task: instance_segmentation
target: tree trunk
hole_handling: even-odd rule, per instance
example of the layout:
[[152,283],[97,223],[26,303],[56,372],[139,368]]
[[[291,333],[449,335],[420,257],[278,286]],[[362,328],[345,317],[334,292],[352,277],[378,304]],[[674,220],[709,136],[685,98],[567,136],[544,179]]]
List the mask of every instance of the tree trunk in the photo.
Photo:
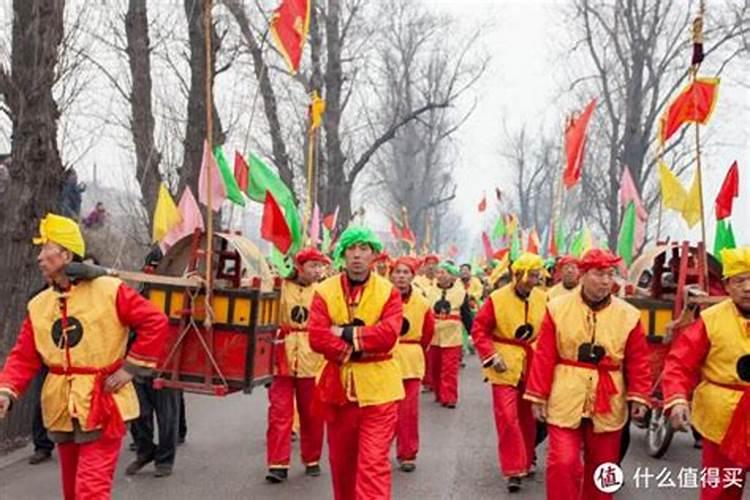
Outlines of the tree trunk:
[[[198,194],[198,181],[202,159],[203,145],[207,135],[206,108],[206,77],[208,69],[205,50],[204,17],[204,2],[195,0],[184,0],[184,7],[188,23],[191,80],[188,98],[187,123],[184,144],[183,163],[180,172],[180,192],[186,185],[190,186],[194,193]],[[224,144],[225,138],[218,113],[214,104],[211,111],[213,116],[213,135],[212,140],[214,145]],[[212,24],[211,30],[213,55],[212,60],[215,66],[216,55],[219,49],[219,39]],[[215,73],[212,68],[211,88],[213,88]]]
[[0,91],[4,96],[12,117],[12,159],[9,168],[11,188],[0,200],[0,283],[0,319],[0,359],[4,358],[8,348],[14,341],[25,312],[25,304],[33,290],[43,283],[35,265],[35,250],[31,242],[37,231],[38,222],[47,212],[57,210],[63,178],[63,166],[57,146],[57,124],[59,112],[52,90],[57,77],[55,70],[63,37],[63,14],[65,2],[61,0],[13,0],[14,13],[12,35],[11,73],[7,74],[0,66]]
[[136,177],[140,187],[143,203],[150,221],[154,213],[161,177],[159,170],[161,154],[157,149],[154,140],[154,118],[152,106],[152,86],[150,56],[150,47],[146,0],[130,0],[125,20],[127,43],[126,51],[128,56],[132,82],[132,88],[130,97],[131,113],[131,127],[136,157]]

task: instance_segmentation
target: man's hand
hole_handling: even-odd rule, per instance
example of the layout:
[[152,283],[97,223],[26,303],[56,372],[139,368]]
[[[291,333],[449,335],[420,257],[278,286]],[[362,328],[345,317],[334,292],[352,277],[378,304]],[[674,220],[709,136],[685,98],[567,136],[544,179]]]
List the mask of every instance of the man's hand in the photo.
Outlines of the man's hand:
[[121,368],[105,379],[105,387],[104,387],[107,392],[113,393],[118,391],[133,379],[134,375],[130,373],[123,368]]
[[497,373],[502,373],[508,370],[507,366],[504,361],[500,355],[496,355],[496,356],[492,364],[490,365],[493,370]]
[[631,419],[635,421],[640,422],[644,420],[646,416],[648,411],[648,407],[641,403],[637,402],[633,402],[630,411],[631,415]]
[[690,423],[690,414],[689,405],[681,403],[672,407],[670,411],[670,423],[674,430],[685,431],[689,429]]
[[0,394],[0,420],[5,418],[11,405],[11,401],[10,397],[5,394]]
[[344,328],[339,326],[332,326],[331,329],[334,335],[337,337],[341,338]]
[[532,405],[532,413],[535,419],[541,422],[546,422],[547,418],[547,407],[546,403],[538,403],[534,402]]

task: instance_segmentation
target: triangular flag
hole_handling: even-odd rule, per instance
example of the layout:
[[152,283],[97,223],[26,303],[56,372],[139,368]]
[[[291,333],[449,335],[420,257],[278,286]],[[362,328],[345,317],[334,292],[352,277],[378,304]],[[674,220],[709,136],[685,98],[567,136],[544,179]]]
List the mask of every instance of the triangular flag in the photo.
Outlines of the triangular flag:
[[487,204],[486,193],[481,200],[478,205],[478,210],[479,212],[483,212],[485,211],[487,207]]
[[507,231],[504,215],[501,214],[498,219],[493,229],[493,239],[499,240],[506,235]]
[[659,170],[660,185],[662,197],[662,201],[665,208],[681,212],[684,208],[687,197],[687,192],[681,183],[674,174],[664,162],[659,162],[658,168]]
[[234,159],[234,176],[237,184],[239,188],[242,192],[246,192],[248,187],[249,177],[249,167],[240,153],[236,151]]
[[539,250],[540,244],[539,237],[535,227],[529,231],[527,247],[527,252],[539,255]]
[[209,150],[207,141],[204,141],[204,145],[202,161],[199,177],[199,202],[208,207],[208,180],[210,174],[211,194],[211,209],[215,212],[220,210],[223,203],[227,197],[225,185],[213,155]]
[[333,214],[326,215],[323,219],[323,224],[329,231],[333,231],[336,225],[337,220],[339,211],[338,205]]
[[317,245],[319,241],[320,225],[320,211],[319,207],[317,203],[315,203],[309,229],[309,235],[312,245]]
[[687,86],[670,104],[660,120],[660,139],[663,145],[684,123],[696,123],[705,124],[710,117],[716,101],[719,78],[698,78]]
[[578,118],[571,119],[565,131],[565,150],[566,164],[563,177],[563,181],[567,189],[571,188],[580,180],[582,169],[582,164],[585,152],[586,136],[587,127],[596,105],[596,99],[593,99],[587,106]]
[[483,231],[481,236],[482,240],[483,249],[484,249],[485,258],[489,261],[491,260],[494,253],[489,237],[487,233]]
[[169,231],[182,222],[182,218],[172,197],[164,183],[162,182],[159,188],[158,196],[153,217],[153,223],[152,240],[156,242],[160,241]]
[[739,174],[737,161],[735,161],[730,168],[724,180],[715,202],[716,214],[716,219],[721,220],[732,215],[733,201],[739,194]]
[[617,246],[618,254],[623,260],[626,266],[630,266],[633,261],[634,253],[636,217],[637,218],[635,202],[631,201],[628,205],[624,215],[618,238],[618,244]]
[[193,234],[196,229],[204,230],[204,221],[198,204],[189,187],[186,187],[182,194],[178,204],[178,208],[182,221],[168,232],[161,242],[162,253],[164,253],[177,242],[183,238]]
[[683,209],[681,213],[689,228],[694,227],[701,219],[701,211],[700,188],[699,178],[696,171],[693,179],[690,190],[687,195]]
[[261,226],[261,237],[270,242],[284,255],[288,252],[292,243],[292,235],[283,213],[277,202],[271,193],[267,191],[263,212]]
[[732,228],[731,223],[725,219],[717,221],[713,255],[721,262],[721,250],[726,249],[731,249],[736,248],[736,243]]
[[324,225],[322,229],[322,237],[321,250],[323,253],[327,253],[330,251],[331,243],[331,231]]
[[639,194],[629,168],[625,166],[621,180],[620,193],[620,206],[626,209],[631,201],[635,204],[636,212],[636,216],[634,242],[635,248],[639,247],[644,243],[645,239],[646,226],[648,218],[648,213]]
[[567,237],[563,226],[561,222],[560,222],[555,232],[556,246],[559,254],[567,253]]
[[549,236],[548,255],[551,257],[558,257],[560,253],[557,242],[557,235],[553,224],[548,227],[550,232]]
[[294,267],[290,260],[280,253],[276,248],[272,246],[269,255],[268,259],[271,264],[276,268],[279,274],[282,278],[286,278],[290,277],[294,269]]
[[245,202],[242,193],[225,157],[221,146],[214,146],[214,156],[224,184],[226,193],[229,200],[236,204],[245,207]]
[[309,27],[310,17],[311,0],[282,0],[281,4],[275,11],[270,22],[270,30],[275,44],[289,66],[290,72],[294,73],[298,71]]
[[522,252],[521,240],[517,230],[512,233],[510,252],[510,260],[514,261],[519,258]]
[[402,237],[402,231],[398,224],[393,220],[391,220],[390,226],[390,230],[391,234],[396,242],[397,242],[401,241]]
[[512,235],[517,232],[518,226],[518,219],[515,214],[510,214],[507,216],[506,231],[506,235]]

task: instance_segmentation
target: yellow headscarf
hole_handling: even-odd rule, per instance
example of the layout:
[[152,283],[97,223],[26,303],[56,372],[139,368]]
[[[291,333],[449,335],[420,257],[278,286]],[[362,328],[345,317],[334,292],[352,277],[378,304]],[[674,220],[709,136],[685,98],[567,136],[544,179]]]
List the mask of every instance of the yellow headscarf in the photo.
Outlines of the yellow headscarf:
[[539,256],[529,252],[525,252],[517,259],[512,264],[511,268],[514,275],[519,272],[523,272],[523,279],[525,279],[530,271],[536,271],[534,270],[544,271],[544,260]]
[[745,248],[729,249],[723,249],[721,252],[721,257],[723,265],[723,275],[724,279],[733,277],[741,274],[750,272],[750,247],[743,247]]
[[509,254],[506,254],[496,267],[492,271],[488,279],[493,286],[497,281],[507,270],[509,266]]
[[35,245],[43,245],[49,242],[55,243],[81,257],[85,256],[85,244],[79,227],[77,223],[71,219],[50,213],[45,216],[40,222],[39,231],[40,235],[32,240]]

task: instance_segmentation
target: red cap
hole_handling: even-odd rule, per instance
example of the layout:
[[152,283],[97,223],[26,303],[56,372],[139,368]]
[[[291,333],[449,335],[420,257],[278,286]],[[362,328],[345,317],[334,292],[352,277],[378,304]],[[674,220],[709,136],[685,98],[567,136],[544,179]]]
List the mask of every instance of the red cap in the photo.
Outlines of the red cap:
[[326,264],[330,264],[330,259],[320,251],[313,247],[308,247],[303,249],[298,252],[295,258],[295,264],[297,267],[301,267],[307,262],[313,261],[320,262]]
[[420,262],[419,259],[409,256],[401,256],[394,261],[391,270],[392,271],[399,265],[403,265],[410,269],[412,274],[416,274],[420,266]]
[[592,269],[606,269],[618,266],[622,259],[616,256],[607,250],[599,249],[591,249],[584,254],[578,265],[579,269],[584,273]]
[[579,259],[573,256],[570,255],[566,255],[562,257],[557,261],[557,268],[561,268],[567,265],[572,264],[577,266],[581,265]]
[[429,261],[431,261],[435,264],[439,264],[440,260],[439,256],[435,254],[427,254],[427,255],[423,257],[422,261],[423,265],[429,263]]

